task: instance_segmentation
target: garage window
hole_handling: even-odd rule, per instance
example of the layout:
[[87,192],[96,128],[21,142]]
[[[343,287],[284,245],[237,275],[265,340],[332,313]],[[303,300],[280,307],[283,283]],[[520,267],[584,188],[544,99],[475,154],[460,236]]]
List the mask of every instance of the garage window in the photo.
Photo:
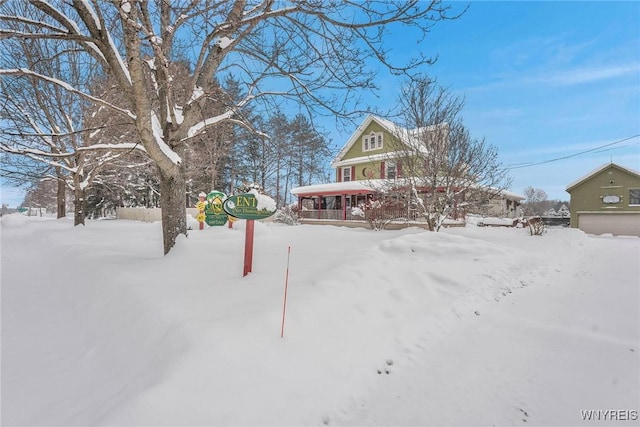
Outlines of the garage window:
[[640,205],[640,189],[630,189],[629,192],[629,205]]

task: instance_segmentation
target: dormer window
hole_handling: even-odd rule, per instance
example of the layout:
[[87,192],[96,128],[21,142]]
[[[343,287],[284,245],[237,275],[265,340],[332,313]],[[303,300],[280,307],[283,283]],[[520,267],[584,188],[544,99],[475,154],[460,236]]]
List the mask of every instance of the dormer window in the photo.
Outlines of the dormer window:
[[362,141],[362,152],[366,152],[374,150],[382,149],[383,145],[383,136],[382,132],[372,132],[369,134],[363,136]]

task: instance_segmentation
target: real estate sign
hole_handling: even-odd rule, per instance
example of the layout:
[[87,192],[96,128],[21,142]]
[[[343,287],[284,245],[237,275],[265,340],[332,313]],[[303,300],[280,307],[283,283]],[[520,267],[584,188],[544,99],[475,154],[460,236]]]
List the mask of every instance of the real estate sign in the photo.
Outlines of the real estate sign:
[[253,246],[254,230],[254,223],[256,219],[259,220],[272,216],[276,211],[276,206],[274,201],[268,197],[252,193],[244,193],[227,198],[223,204],[223,209],[229,216],[246,220],[243,277],[252,271]]
[[205,222],[210,226],[221,226],[226,224],[228,218],[223,208],[223,204],[226,198],[224,193],[216,191],[211,191],[206,197],[207,201],[204,212],[205,216]]
[[246,193],[229,197],[224,201],[223,206],[224,211],[231,216],[241,219],[252,220],[260,220],[271,216],[276,212],[260,205],[259,199],[253,193]]

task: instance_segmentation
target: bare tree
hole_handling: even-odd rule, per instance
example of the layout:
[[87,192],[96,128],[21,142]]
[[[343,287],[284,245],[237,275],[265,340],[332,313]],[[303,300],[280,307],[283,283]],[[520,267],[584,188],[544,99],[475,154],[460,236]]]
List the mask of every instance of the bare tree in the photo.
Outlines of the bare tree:
[[548,197],[545,191],[541,189],[529,186],[524,189],[524,194],[526,198],[523,204],[523,209],[526,215],[540,215],[551,206],[553,205],[553,202],[547,202]]
[[396,149],[389,161],[400,163],[403,180],[394,185],[406,192],[405,197],[425,218],[431,231],[438,231],[446,218],[458,211],[468,210],[486,203],[490,199],[499,195],[511,182],[506,169],[499,161],[497,149],[484,141],[472,138],[460,115],[464,104],[463,99],[455,96],[429,78],[418,78],[407,83],[401,91],[400,100],[404,122],[402,126],[398,126],[394,140]]
[[[251,123],[236,114],[238,109],[257,100],[277,96],[303,103],[309,111],[324,111],[339,116],[357,112],[357,94],[363,89],[374,90],[373,78],[379,65],[386,66],[394,73],[406,73],[418,66],[432,62],[431,58],[419,57],[406,64],[394,64],[389,61],[385,44],[385,29],[395,24],[415,27],[424,35],[440,20],[456,18],[448,16],[451,8],[436,0],[366,1],[358,2],[301,0],[293,2],[233,0],[213,2],[183,2],[116,0],[105,2],[94,0],[71,0],[69,9],[63,3],[41,0],[30,0],[29,4],[45,13],[50,19],[35,21],[24,15],[7,13],[0,17],[0,38],[19,38],[65,40],[74,44],[101,65],[104,72],[115,79],[127,102],[115,104],[93,96],[63,81],[56,82],[62,87],[131,120],[135,125],[138,138],[158,168],[160,174],[164,253],[169,252],[177,236],[187,232],[185,205],[186,184],[184,154],[188,140],[211,128],[226,122],[233,122],[252,129]],[[187,91],[184,97],[177,91],[170,65],[178,48],[192,52],[192,66]],[[231,105],[225,104],[229,97],[221,96],[214,77],[221,72],[234,74],[245,86],[245,98]],[[4,69],[0,73],[46,79],[50,77],[28,69]],[[206,115],[206,105],[215,104],[216,115]],[[9,27],[8,22],[21,24],[19,31]],[[7,3],[10,9],[17,1]]]
[[[56,183],[57,207],[58,218],[66,215],[65,188],[71,189],[74,196],[74,225],[85,224],[86,199],[85,193],[103,166],[132,148],[132,144],[106,144],[96,145],[96,134],[104,127],[104,123],[92,128],[87,116],[87,108],[90,104],[73,90],[68,90],[60,79],[64,78],[79,91],[89,92],[93,82],[92,64],[84,54],[73,49],[69,42],[45,39],[15,37],[2,40],[2,63],[14,67],[3,70],[0,85],[0,116],[5,124],[0,139],[0,151],[11,157],[23,157],[40,166],[32,182],[38,183],[42,180],[50,180]],[[33,20],[46,19],[45,13],[30,9],[26,3],[16,3],[16,9]],[[16,21],[8,21],[7,26],[16,32],[20,27]],[[41,192],[44,187],[38,184],[34,187]],[[17,173],[21,173],[14,168],[6,174]],[[3,4],[3,11],[9,9]]]

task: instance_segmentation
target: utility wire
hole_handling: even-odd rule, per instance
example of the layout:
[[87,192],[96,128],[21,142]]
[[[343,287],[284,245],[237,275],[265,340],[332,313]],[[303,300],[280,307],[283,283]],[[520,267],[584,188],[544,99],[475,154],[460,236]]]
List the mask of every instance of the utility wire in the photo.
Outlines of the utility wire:
[[507,169],[517,169],[535,166],[563,160],[574,157],[591,152],[600,151],[608,151],[602,149],[621,143],[640,136],[640,133],[632,136],[619,140],[609,143],[587,150],[569,155],[552,159],[542,161],[533,163],[520,163],[512,165],[507,167]]

